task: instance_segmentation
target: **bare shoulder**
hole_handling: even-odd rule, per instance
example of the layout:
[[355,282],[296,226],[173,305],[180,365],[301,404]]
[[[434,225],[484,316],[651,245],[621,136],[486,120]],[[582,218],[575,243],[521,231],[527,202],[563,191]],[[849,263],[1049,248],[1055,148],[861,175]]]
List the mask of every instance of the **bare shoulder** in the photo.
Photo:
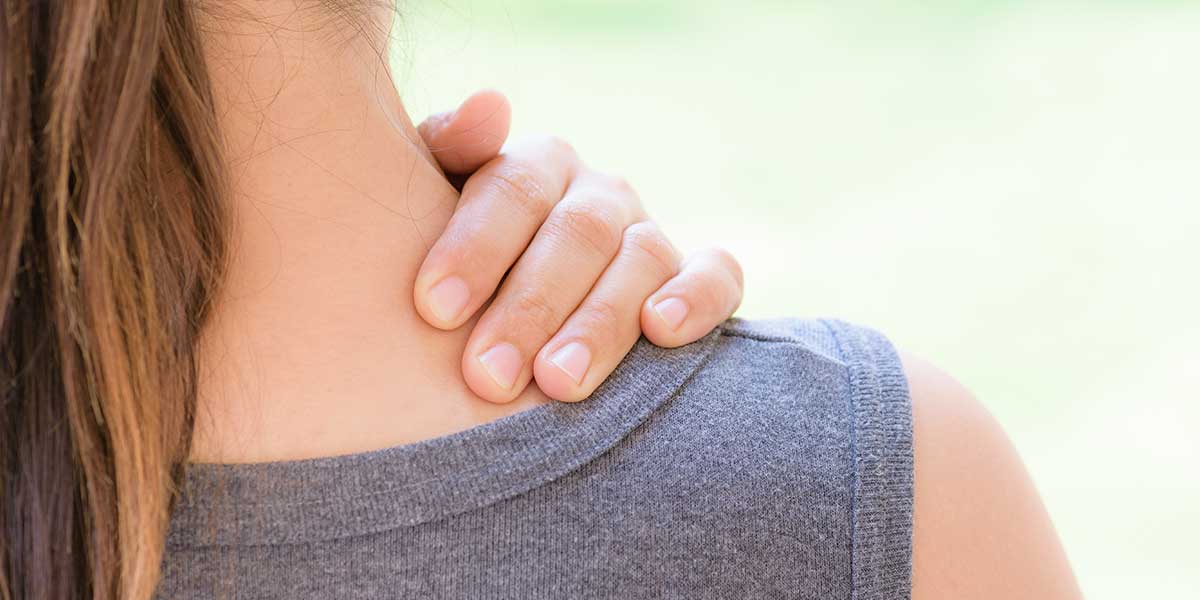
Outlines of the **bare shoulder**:
[[1080,593],[1059,540],[1039,496],[1018,455],[1001,426],[964,386],[931,364],[904,352],[900,353],[909,382],[914,414],[915,496],[914,506],[913,599],[920,600],[939,598],[975,598],[984,600],[1005,598],[1058,599],[1081,598]]

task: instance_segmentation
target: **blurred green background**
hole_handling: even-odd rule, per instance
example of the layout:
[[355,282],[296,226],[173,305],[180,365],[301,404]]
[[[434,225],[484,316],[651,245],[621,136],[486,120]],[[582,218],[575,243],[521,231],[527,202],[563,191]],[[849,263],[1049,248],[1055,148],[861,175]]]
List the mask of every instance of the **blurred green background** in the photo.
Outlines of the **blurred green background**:
[[1038,482],[1088,598],[1200,598],[1200,450],[1196,430],[1200,423],[1200,236],[1200,3],[1140,0],[851,2],[643,0],[410,0],[403,4],[396,60],[402,90],[414,116],[450,108],[476,88],[495,87],[507,93],[515,106],[514,133],[554,132],[570,140],[591,165],[629,177],[667,232],[683,246],[725,245],[742,260],[748,277],[742,317],[835,315],[873,326],[953,373],[985,401],[1008,429]]

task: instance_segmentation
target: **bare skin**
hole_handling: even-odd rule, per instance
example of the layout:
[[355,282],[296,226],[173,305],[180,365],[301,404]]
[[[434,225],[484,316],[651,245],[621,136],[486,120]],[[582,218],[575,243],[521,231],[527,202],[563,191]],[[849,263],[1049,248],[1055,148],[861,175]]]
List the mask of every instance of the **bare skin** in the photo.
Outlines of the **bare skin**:
[[[383,42],[369,26],[360,36],[339,28],[311,5],[279,0],[231,5],[207,24],[207,51],[234,181],[232,266],[201,344],[200,417],[192,455],[196,461],[253,462],[349,453],[428,438],[484,423],[547,400],[580,401],[599,385],[642,334],[658,345],[677,346],[696,340],[732,314],[741,299],[741,270],[726,252],[703,250],[683,260],[646,216],[635,193],[619,180],[587,169],[567,144],[549,137],[534,138],[500,147],[508,132],[508,102],[494,91],[473,95],[456,111],[433,117],[416,132],[377,53]],[[449,309],[439,283],[459,278],[461,308]],[[469,175],[461,199],[438,167],[458,176]],[[441,357],[458,351],[458,374]],[[488,349],[505,345],[510,356],[500,361]],[[505,408],[473,401],[470,394],[497,404],[513,403]],[[664,299],[675,311],[660,311]]]
[[201,462],[256,462],[353,453],[416,441],[470,427],[548,401],[534,388],[509,405],[481,403],[464,384],[457,368],[470,329],[442,332],[424,323],[409,299],[427,245],[448,222],[455,204],[455,190],[436,169],[397,96],[357,42],[339,51],[289,33],[284,23],[268,38],[257,19],[220,22],[225,28],[208,45],[219,113],[234,177],[232,262],[200,348],[199,419],[191,458]]
[[911,393],[914,414],[915,480],[913,598],[917,600],[956,598],[995,600],[1014,598],[1067,600],[1082,597],[1058,537],[1036,490],[1017,453],[998,423],[967,389],[936,367],[912,355],[902,355]]
[[[444,177],[366,47],[306,46],[303,39],[249,29],[222,37],[211,60],[236,179],[233,266],[201,346],[200,416],[193,456],[198,461],[253,462],[348,454],[413,442],[463,430],[550,401],[536,386],[524,388],[508,403],[482,402],[465,380],[476,316],[449,332],[430,326],[412,300],[421,301],[418,278],[431,243],[449,223],[458,193]],[[928,364],[905,356],[915,415],[916,465],[913,598],[1076,598],[1080,596],[1059,542],[1037,494],[1004,433],[964,388]],[[531,358],[522,375],[529,381],[537,367]]]

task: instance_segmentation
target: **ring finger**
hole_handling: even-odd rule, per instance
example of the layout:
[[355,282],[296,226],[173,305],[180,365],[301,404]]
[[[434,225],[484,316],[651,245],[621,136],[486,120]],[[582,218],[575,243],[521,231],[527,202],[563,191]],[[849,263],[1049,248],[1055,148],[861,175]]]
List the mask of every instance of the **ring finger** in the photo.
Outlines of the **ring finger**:
[[640,222],[626,229],[619,253],[580,306],[569,318],[552,340],[543,347],[534,364],[534,372],[539,388],[552,398],[562,401],[579,401],[589,396],[613,370],[635,344],[641,333],[639,318],[642,302],[678,272],[680,255],[652,222]]

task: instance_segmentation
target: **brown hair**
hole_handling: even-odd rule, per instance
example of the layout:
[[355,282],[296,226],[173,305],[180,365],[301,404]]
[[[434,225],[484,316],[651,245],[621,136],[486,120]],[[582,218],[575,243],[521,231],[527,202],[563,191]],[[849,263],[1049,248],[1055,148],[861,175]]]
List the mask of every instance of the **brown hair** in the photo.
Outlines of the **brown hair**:
[[224,254],[223,177],[213,100],[189,0],[76,0],[56,2],[0,1],[0,329],[0,598],[145,598],[154,594],[172,500],[189,444],[195,407],[193,347],[221,272]]

